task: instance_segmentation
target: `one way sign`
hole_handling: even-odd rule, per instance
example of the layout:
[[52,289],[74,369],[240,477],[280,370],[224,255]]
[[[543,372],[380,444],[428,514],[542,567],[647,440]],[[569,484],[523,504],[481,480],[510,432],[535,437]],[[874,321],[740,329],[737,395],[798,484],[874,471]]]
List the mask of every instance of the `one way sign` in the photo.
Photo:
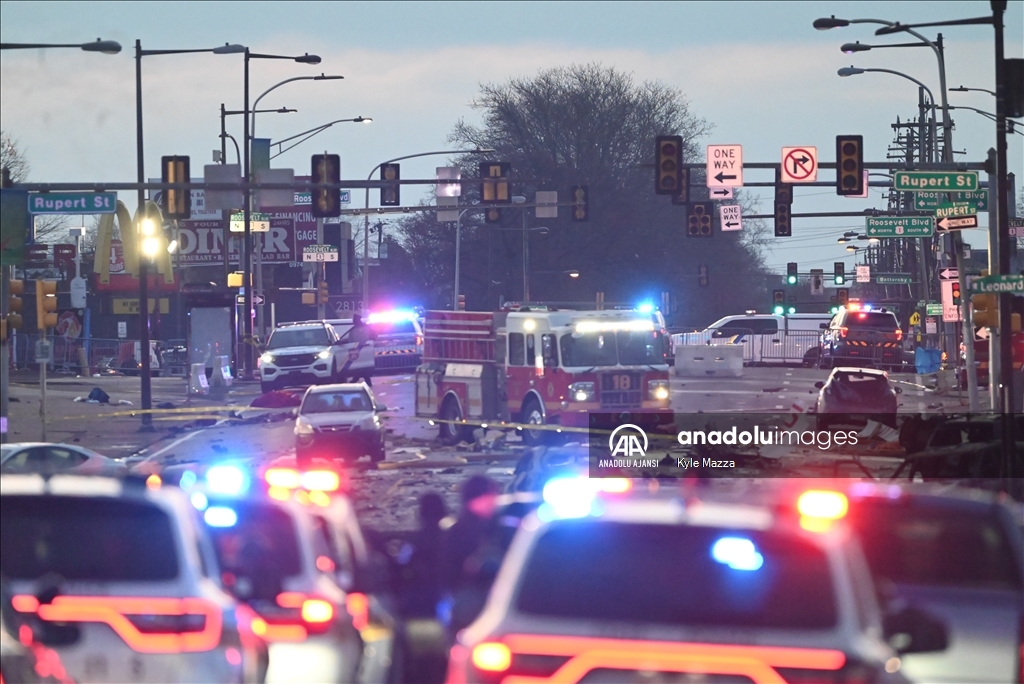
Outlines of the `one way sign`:
[[742,230],[742,224],[741,205],[719,205],[720,221],[720,228],[723,232],[730,231],[738,231]]
[[706,185],[710,189],[729,187],[741,187],[743,183],[742,145],[707,145]]

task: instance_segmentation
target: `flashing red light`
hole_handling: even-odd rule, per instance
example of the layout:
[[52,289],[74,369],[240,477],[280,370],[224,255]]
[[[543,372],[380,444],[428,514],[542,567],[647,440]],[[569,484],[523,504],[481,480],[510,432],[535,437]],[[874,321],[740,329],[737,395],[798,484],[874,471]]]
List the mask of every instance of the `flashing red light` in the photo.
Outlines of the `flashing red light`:
[[486,642],[474,647],[471,655],[472,663],[477,669],[488,672],[505,672],[511,665],[511,659],[512,655],[509,647],[502,643]]
[[848,334],[849,330],[848,327],[840,327],[839,329],[840,337],[842,338],[846,338]]
[[368,597],[364,594],[356,592],[347,594],[346,599],[346,610],[352,618],[354,627],[358,630],[362,630],[368,626],[369,622],[369,602]]
[[895,332],[897,341],[901,341],[903,338],[903,330],[898,328]]

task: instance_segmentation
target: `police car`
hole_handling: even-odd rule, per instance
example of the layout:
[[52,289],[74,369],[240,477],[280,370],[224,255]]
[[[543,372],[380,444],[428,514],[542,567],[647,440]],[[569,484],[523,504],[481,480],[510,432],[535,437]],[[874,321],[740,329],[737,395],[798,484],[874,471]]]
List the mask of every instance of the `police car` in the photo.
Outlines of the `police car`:
[[[756,499],[749,491],[720,501],[703,494],[634,494],[631,480],[570,478],[551,479],[544,487],[544,505],[525,518],[503,562],[483,613],[458,636],[450,657],[448,682],[555,682],[688,681],[688,676],[710,681],[780,682],[901,681],[899,653],[944,648],[942,627],[923,614],[882,617],[863,552],[842,521],[849,504],[841,493],[808,489],[787,507],[749,502]],[[886,640],[886,629],[900,637],[898,653]]]

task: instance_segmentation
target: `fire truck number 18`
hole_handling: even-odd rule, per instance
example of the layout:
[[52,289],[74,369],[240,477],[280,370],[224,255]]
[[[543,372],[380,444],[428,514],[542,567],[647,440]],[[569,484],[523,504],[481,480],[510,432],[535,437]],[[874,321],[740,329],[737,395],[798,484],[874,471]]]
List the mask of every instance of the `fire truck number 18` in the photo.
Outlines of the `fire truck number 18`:
[[629,390],[631,386],[631,379],[629,375],[615,375],[613,378],[613,386],[614,390]]

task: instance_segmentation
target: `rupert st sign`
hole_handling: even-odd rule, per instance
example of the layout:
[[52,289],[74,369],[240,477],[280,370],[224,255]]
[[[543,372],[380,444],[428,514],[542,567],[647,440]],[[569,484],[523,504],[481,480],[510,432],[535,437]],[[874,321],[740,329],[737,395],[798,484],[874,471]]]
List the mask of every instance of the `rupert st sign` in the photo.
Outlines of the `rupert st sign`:
[[973,171],[896,171],[893,176],[893,189],[897,191],[917,192],[926,191],[976,191],[979,187],[978,173]]

